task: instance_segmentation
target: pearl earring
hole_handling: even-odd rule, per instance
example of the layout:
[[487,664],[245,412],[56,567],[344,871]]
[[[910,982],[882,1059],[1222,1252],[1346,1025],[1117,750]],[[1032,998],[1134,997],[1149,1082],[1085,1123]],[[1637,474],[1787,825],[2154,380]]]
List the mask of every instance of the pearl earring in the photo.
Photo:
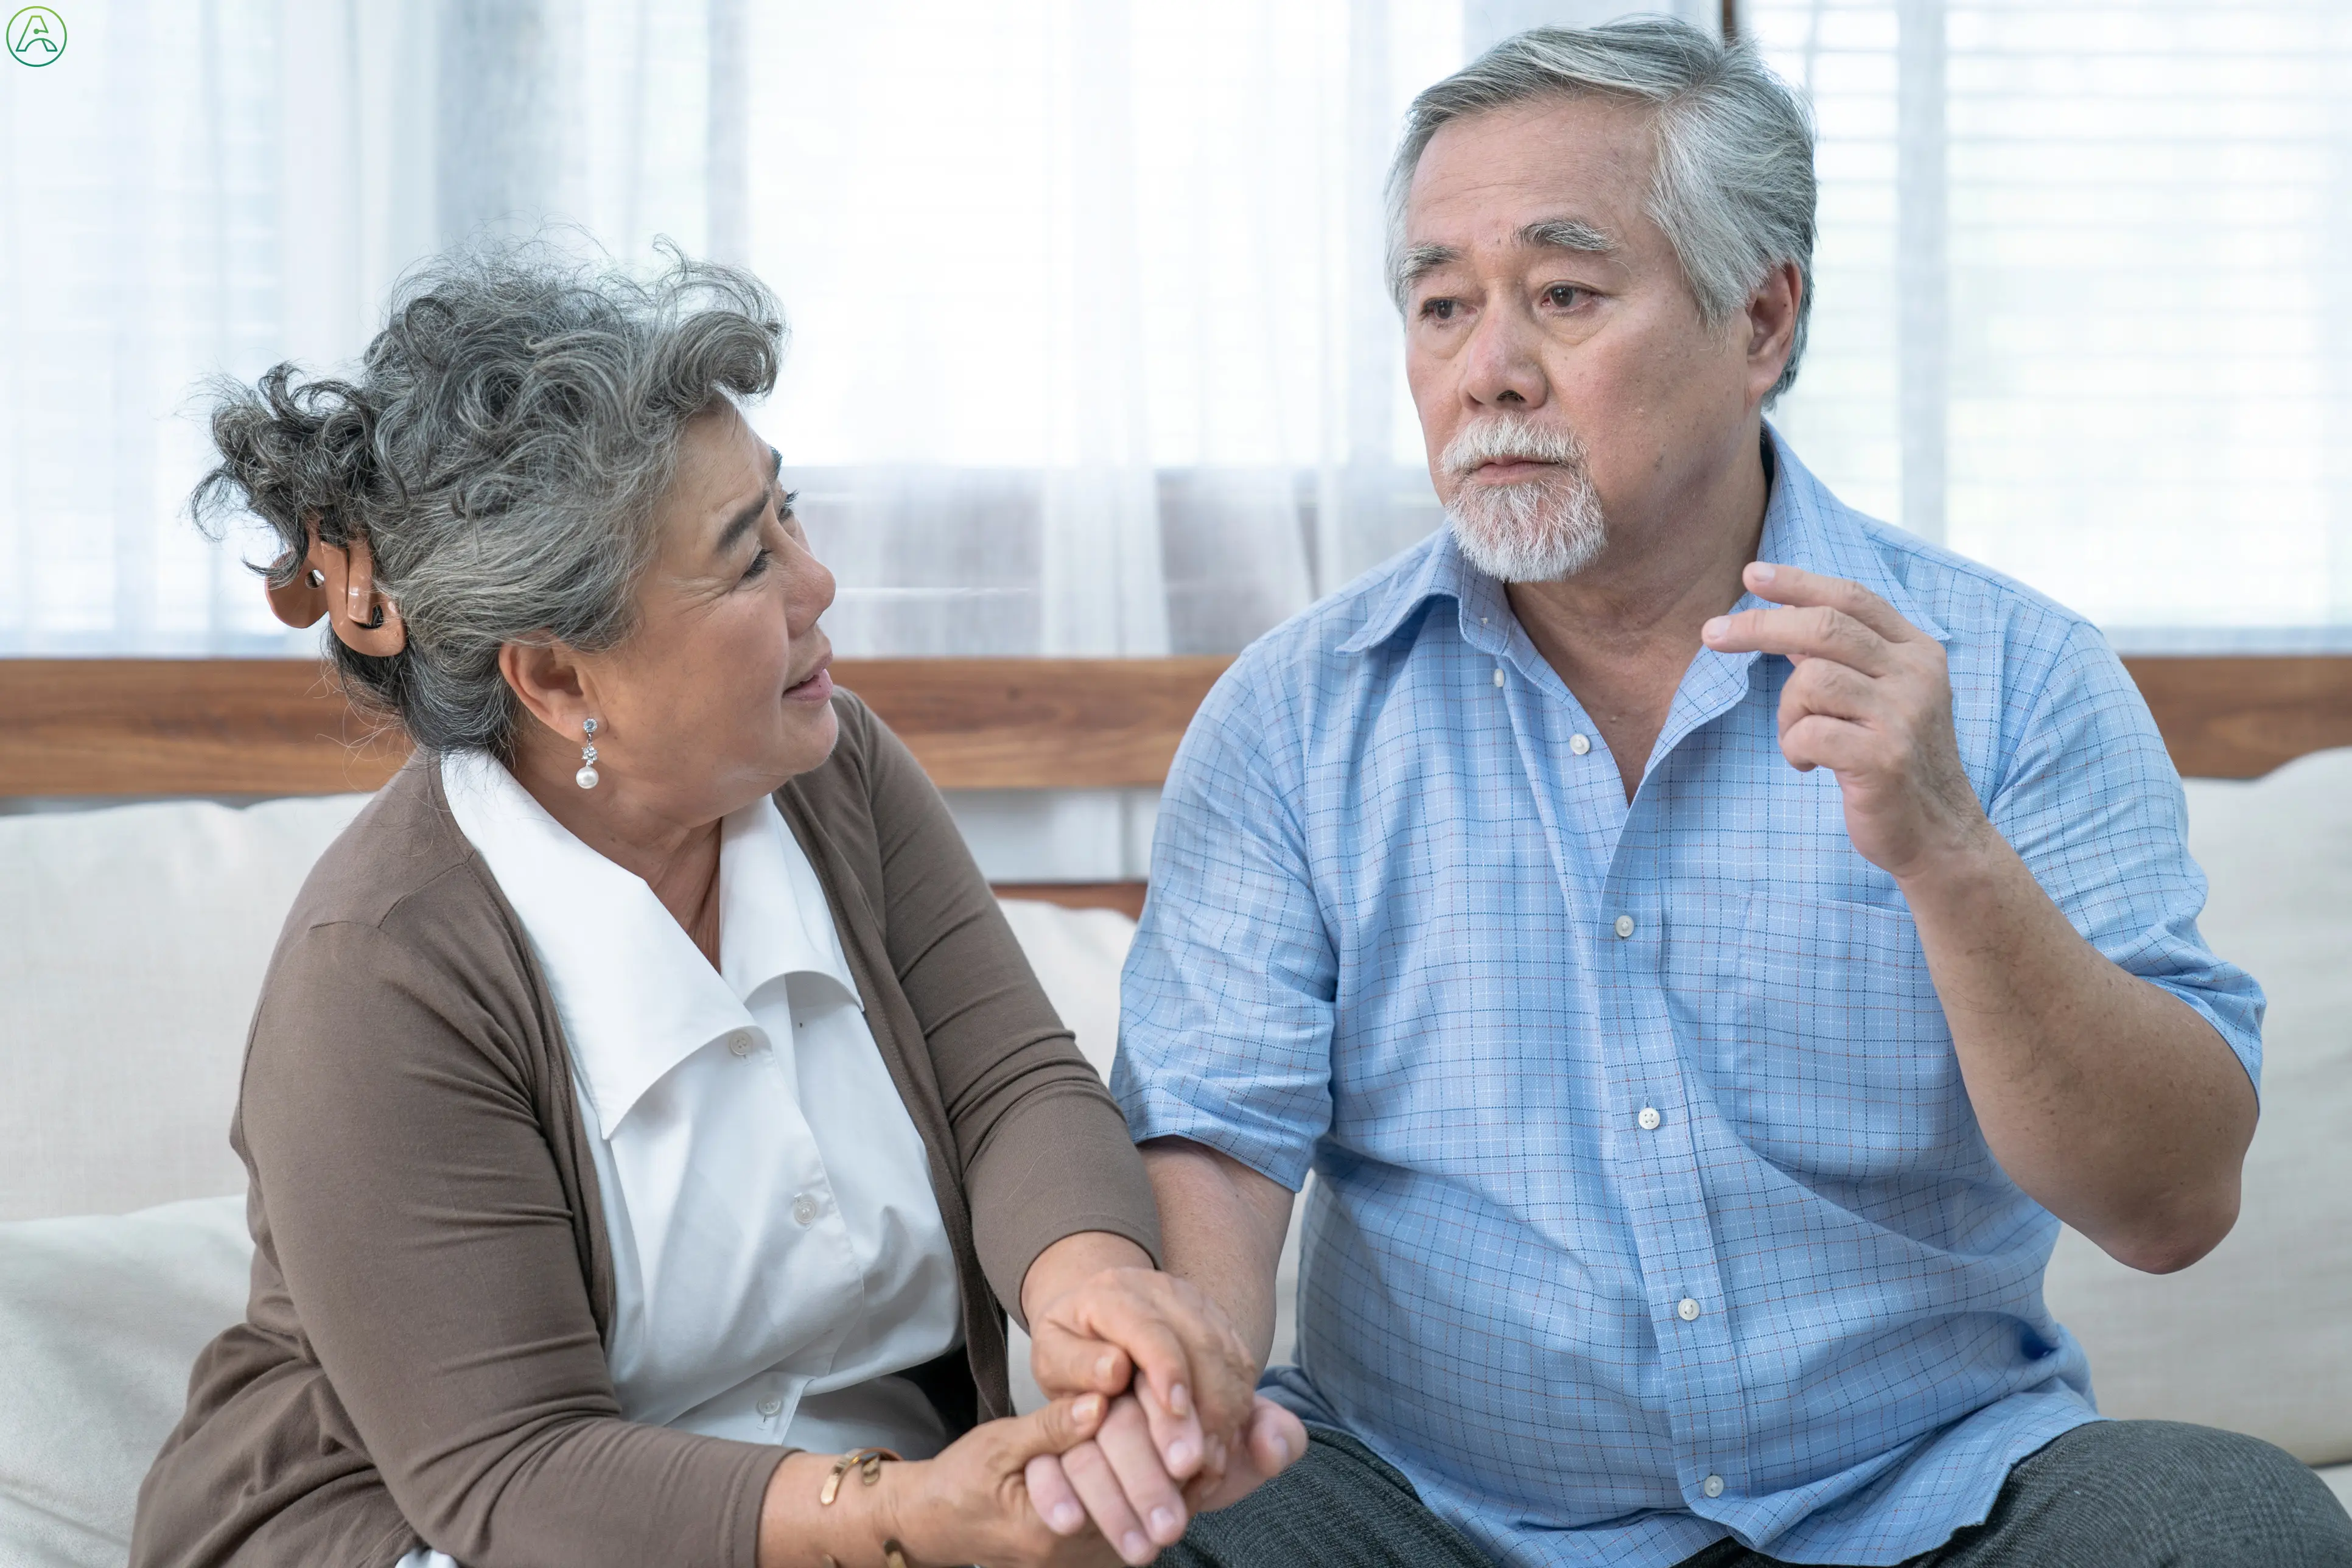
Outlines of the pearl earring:
[[594,765],[597,760],[597,751],[592,740],[598,729],[598,721],[593,717],[583,720],[583,732],[589,739],[589,743],[583,745],[582,752],[582,766],[575,774],[575,783],[583,790],[593,789],[598,785],[600,776]]

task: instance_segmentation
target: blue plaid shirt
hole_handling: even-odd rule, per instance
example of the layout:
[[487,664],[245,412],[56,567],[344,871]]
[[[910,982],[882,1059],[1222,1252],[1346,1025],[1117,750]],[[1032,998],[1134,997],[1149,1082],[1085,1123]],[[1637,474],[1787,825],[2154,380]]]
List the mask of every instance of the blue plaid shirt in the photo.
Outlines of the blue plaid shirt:
[[[1791,770],[1775,739],[1784,658],[1697,652],[1631,805],[1601,733],[1516,622],[1503,592],[1440,533],[1255,643],[1215,689],[1182,744],[1161,804],[1150,902],[1127,966],[1116,1089],[1138,1141],[1176,1135],[1222,1151],[1294,1191],[1316,1173],[1305,1221],[1298,1364],[1267,1377],[1303,1415],[1347,1428],[1408,1476],[1427,1503],[1510,1563],[1673,1564],[1726,1536],[1794,1562],[1891,1564],[1985,1517],[2011,1464],[2095,1414],[2084,1354],[2041,1297],[2058,1222],[2006,1178],[1977,1126],[1912,920],[1893,880],[1853,850],[1832,774]],[[1948,648],[1960,754],[1991,818],[2077,928],[2111,960],[2197,1008],[2254,1075],[2263,999],[2250,977],[2209,952],[2196,929],[2205,882],[2185,850],[2183,793],[2137,689],[2093,626],[2004,577],[1844,508],[1779,439],[1759,557],[1862,582]]]

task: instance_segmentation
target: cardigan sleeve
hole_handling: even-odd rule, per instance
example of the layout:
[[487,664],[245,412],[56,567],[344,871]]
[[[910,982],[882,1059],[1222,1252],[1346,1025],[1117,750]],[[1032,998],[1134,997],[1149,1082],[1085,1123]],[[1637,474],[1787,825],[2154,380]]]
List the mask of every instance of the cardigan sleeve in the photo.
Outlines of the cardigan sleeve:
[[254,1027],[239,1121],[256,1186],[257,1236],[273,1251],[301,1334],[400,1510],[425,1542],[471,1568],[551,1563],[630,1568],[647,1563],[754,1568],[761,1499],[782,1452],[622,1420],[584,1280],[571,1216],[518,1036],[528,1023],[506,1016],[417,942],[372,924],[348,921],[294,932],[280,952]]
[[1000,1301],[1019,1320],[1021,1284],[1036,1257],[1058,1239],[1085,1231],[1106,1231],[1130,1238],[1158,1259],[1160,1240],[1156,1201],[1120,1112],[1046,997],[940,796],[902,742],[862,705],[854,706],[880,859],[886,938],[893,967],[925,1037],[961,1166],[979,1261]]

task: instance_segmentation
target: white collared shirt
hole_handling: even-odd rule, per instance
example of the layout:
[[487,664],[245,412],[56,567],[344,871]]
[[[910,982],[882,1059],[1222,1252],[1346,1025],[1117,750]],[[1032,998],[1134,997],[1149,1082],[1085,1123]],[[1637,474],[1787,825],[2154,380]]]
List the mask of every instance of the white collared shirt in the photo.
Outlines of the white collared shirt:
[[569,1047],[614,1259],[615,1310],[606,1351],[625,1417],[724,1437],[831,1451],[880,1444],[916,1458],[938,1452],[947,1434],[926,1397],[897,1373],[936,1358],[961,1342],[958,1269],[929,1181],[927,1151],[875,1045],[821,885],[772,798],[764,797],[722,822],[719,967],[715,970],[642,879],[578,841],[490,757],[450,754],[441,764],[451,811],[522,921],[550,987]]

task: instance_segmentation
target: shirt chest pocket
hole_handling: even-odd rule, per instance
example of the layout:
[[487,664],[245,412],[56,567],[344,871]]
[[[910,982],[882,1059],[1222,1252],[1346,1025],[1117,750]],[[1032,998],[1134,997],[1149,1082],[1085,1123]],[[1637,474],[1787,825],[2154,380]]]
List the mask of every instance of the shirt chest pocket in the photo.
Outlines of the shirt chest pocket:
[[1866,1181],[1975,1165],[1982,1152],[1944,1015],[1911,917],[1904,909],[1832,900],[1802,900],[1759,892],[1750,896],[1736,938],[1726,1056],[1716,1088],[1724,1116],[1757,1152],[1793,1173],[1834,1181]]

